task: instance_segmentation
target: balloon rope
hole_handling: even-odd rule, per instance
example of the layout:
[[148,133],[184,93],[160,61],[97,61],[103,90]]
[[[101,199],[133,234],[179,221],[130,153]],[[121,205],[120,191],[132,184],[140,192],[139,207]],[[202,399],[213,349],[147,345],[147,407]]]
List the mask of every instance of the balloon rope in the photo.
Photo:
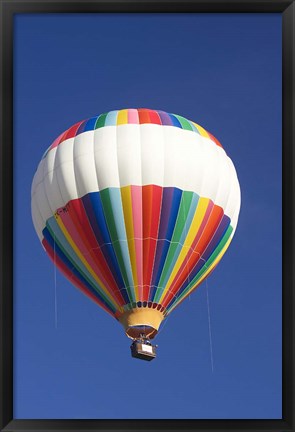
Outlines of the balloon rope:
[[208,282],[206,278],[206,292],[207,302],[208,320],[209,338],[210,348],[211,364],[212,374],[214,371],[213,352],[212,336],[211,325],[210,310],[209,297]]
[[56,266],[56,259],[55,242],[55,234],[54,237],[54,276],[55,294],[55,329],[57,329],[57,317],[58,319],[57,312],[57,283]]
[[169,314],[168,317],[165,318],[163,322],[163,326],[162,324],[161,327],[158,332],[157,335],[159,335],[162,331],[166,325],[169,318],[170,318]]

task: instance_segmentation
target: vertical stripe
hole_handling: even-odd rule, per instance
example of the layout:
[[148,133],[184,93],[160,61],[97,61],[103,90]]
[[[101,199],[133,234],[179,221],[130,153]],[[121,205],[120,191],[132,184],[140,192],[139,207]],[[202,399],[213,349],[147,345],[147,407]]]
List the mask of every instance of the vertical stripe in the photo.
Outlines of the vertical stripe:
[[131,193],[131,186],[121,187],[121,194],[123,209],[125,226],[127,238],[130,259],[133,279],[133,283],[135,294],[135,301],[139,301],[138,288],[138,282],[137,273],[136,258],[135,241],[134,228],[133,211]]
[[128,109],[128,121],[126,121],[130,124],[139,124],[139,120],[138,111],[137,109]]
[[159,115],[160,116],[162,125],[168,125],[172,126],[173,124],[173,123],[169,114],[163,111],[158,111]]
[[131,186],[131,190],[132,208],[133,217],[134,237],[136,262],[137,274],[138,292],[139,300],[143,301],[143,242],[142,209],[142,186]]
[[135,301],[132,273],[127,241],[121,197],[120,190],[116,188],[108,188],[110,189],[105,189],[100,192],[104,212],[108,228],[117,259],[128,295],[131,301]]
[[117,120],[117,125],[127,124],[128,122],[128,110],[126,109],[122,110],[121,109],[118,113]]
[[80,125],[84,123],[84,121],[80,121],[68,129],[63,137],[63,141],[64,140],[75,137],[80,126]]
[[181,125],[181,126],[183,129],[192,131],[193,129],[191,123],[186,119],[185,118],[178,115],[175,115],[175,116],[179,121]]
[[105,126],[105,122],[107,115],[107,113],[106,113],[99,115],[95,124],[95,129],[97,129]]
[[179,128],[182,128],[181,122],[179,120],[176,115],[172,114],[170,114],[171,122],[172,120],[172,125]]
[[207,131],[202,127],[194,122],[191,122],[197,129],[201,135],[202,136],[207,137],[205,138],[210,138]]
[[143,226],[143,298],[145,302],[150,298],[149,294],[153,268],[158,234],[163,189],[159,186],[149,185],[142,187],[142,204]]
[[155,111],[149,110],[149,114],[150,120],[151,123],[161,125],[161,119],[157,111]]
[[107,113],[105,121],[105,126],[113,126],[117,124],[117,120],[118,112],[119,111],[115,110]]
[[148,110],[144,109],[138,109],[139,121],[140,125],[141,124],[151,123],[149,114]]

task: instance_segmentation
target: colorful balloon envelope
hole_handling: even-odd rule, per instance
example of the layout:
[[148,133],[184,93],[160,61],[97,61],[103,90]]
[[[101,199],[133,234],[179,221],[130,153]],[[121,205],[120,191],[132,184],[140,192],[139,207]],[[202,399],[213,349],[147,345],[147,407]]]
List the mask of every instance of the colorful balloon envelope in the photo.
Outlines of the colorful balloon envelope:
[[78,288],[123,325],[126,333],[131,338],[137,338],[141,333],[150,338],[155,336],[161,323],[185,298],[189,296],[214,269],[226,251],[233,237],[237,224],[240,206],[240,189],[235,169],[232,162],[217,139],[199,125],[178,115],[147,109],[125,109],[110,112],[79,122],[60,135],[46,151],[38,167],[32,183],[32,216],[35,229],[46,252],[65,276]]

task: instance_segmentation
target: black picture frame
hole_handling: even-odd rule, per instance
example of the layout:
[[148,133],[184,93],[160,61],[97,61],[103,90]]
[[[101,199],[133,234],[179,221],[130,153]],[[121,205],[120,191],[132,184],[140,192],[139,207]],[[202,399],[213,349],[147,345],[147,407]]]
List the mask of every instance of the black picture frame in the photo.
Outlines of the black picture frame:
[[[0,318],[1,322],[0,343],[0,431],[10,432],[15,431],[101,431],[108,430],[121,431],[126,430],[157,431],[161,430],[182,431],[202,430],[221,431],[258,431],[262,430],[295,431],[294,420],[295,407],[294,398],[294,347],[294,299],[293,295],[294,279],[293,265],[294,257],[294,192],[295,168],[293,147],[294,143],[294,87],[295,7],[293,0],[249,0],[245,1],[233,0],[152,0],[146,1],[142,0],[37,0],[33,1],[23,0],[0,0],[1,56],[1,143],[0,150],[1,172],[0,192],[1,198],[1,259],[0,269],[1,281]],[[283,374],[282,378],[283,394],[283,416],[282,420],[127,420],[13,420],[13,414],[13,15],[17,13],[90,13],[94,12],[138,12],[142,13],[157,12],[189,13],[202,12],[221,13],[226,12],[251,13],[282,13],[283,31],[283,59],[282,63],[283,79],[283,179],[283,316]]]

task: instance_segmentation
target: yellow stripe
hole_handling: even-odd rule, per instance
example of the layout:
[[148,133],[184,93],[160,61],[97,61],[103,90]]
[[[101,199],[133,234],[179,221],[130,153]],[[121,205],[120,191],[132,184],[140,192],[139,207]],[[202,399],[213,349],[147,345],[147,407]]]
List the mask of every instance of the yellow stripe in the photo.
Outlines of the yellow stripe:
[[118,305],[116,301],[109,292],[105,286],[102,282],[98,277],[84,257],[72,239],[70,235],[62,221],[61,217],[57,217],[57,222],[64,235],[67,240],[67,241],[81,261],[87,269],[96,282],[97,282],[102,289],[102,290],[113,304],[115,308],[122,311],[122,307]]
[[208,132],[201,126],[193,122],[192,122],[194,125],[198,130],[201,135],[202,136],[206,137],[210,139]]
[[136,261],[136,253],[134,237],[134,231],[133,218],[132,207],[131,188],[130,186],[126,186],[121,188],[121,193],[122,201],[124,216],[125,225],[127,236],[129,253],[130,257],[133,278],[135,297],[136,301],[139,301],[138,284],[137,270]]
[[213,263],[210,266],[203,275],[198,281],[196,285],[195,285],[188,291],[184,297],[180,298],[181,299],[178,303],[177,301],[170,310],[169,313],[171,313],[174,308],[188,296],[202,283],[212,269],[217,266],[217,265],[220,261],[228,248],[231,242],[232,238],[232,235],[228,240],[224,247]]
[[163,292],[159,301],[160,305],[170,287],[177,273],[184,261],[190,249],[199,229],[202,222],[209,203],[209,198],[200,198],[192,221],[186,237],[185,241],[178,258],[165,288]]
[[128,110],[126,109],[122,110],[121,109],[118,113],[117,120],[117,125],[126,124],[128,123]]

